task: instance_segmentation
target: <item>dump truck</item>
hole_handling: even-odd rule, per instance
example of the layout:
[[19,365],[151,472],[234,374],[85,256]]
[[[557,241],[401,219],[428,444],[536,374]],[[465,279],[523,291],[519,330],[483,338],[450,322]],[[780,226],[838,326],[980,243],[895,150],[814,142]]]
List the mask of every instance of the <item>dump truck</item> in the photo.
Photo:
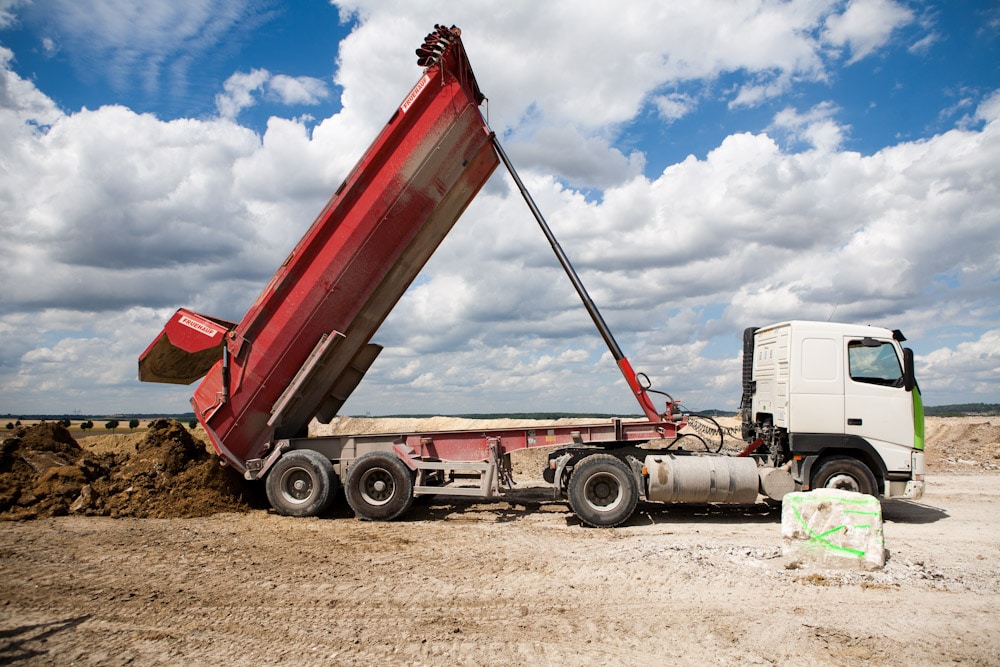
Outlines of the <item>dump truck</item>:
[[[310,516],[322,513],[341,489],[358,518],[387,521],[403,515],[416,497],[428,495],[492,497],[513,488],[510,453],[527,448],[550,448],[543,477],[586,525],[616,527],[631,516],[638,502],[754,503],[761,494],[774,500],[795,489],[829,485],[890,496],[919,497],[923,483],[922,421],[911,353],[901,348],[902,335],[879,328],[792,321],[746,332],[740,453],[727,456],[692,428],[698,420],[667,393],[654,390],[647,374],[635,372],[479,108],[484,100],[457,28],[437,25],[416,51],[422,75],[239,323],[179,308],[138,359],[141,381],[189,384],[201,379],[190,402],[220,460],[250,480],[263,480],[271,506],[282,515]],[[505,166],[612,355],[644,418],[616,418],[584,424],[505,429],[309,437],[309,423],[332,421],[383,349],[372,340],[377,330],[480,189],[501,163]]]

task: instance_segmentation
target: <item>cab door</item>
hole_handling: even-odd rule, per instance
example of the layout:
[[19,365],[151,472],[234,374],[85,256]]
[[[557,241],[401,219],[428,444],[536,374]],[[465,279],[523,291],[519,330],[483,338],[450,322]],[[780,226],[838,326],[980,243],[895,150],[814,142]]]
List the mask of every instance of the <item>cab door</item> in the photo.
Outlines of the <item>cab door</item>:
[[[898,347],[892,340],[867,337],[845,337],[847,372],[845,383],[845,434],[861,436],[878,449],[880,443],[905,447],[907,451],[913,446],[913,428],[912,400],[904,385],[903,366]],[[900,455],[898,465],[909,468],[908,460]],[[894,466],[887,460],[890,471]]]

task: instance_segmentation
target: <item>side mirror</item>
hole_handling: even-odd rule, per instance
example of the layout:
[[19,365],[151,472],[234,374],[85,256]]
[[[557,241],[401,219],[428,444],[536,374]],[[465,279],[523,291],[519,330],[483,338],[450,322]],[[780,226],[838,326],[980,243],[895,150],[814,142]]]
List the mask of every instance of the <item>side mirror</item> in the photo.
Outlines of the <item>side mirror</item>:
[[903,371],[904,375],[904,387],[906,391],[911,392],[916,385],[914,366],[914,357],[912,349],[908,348],[903,348],[903,355],[904,367]]

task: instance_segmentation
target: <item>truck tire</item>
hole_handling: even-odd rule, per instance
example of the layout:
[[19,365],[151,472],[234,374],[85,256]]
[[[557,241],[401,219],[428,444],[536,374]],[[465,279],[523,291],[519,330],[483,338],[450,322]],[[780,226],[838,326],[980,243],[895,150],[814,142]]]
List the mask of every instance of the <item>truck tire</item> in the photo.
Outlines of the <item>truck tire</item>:
[[603,528],[616,526],[624,522],[632,515],[638,500],[638,487],[633,472],[625,462],[618,458],[605,454],[594,454],[585,458],[576,465],[569,480],[568,489],[568,497],[570,505],[575,514],[587,525]]
[[414,478],[408,467],[393,453],[377,451],[368,453],[357,458],[349,468],[345,490],[348,503],[359,519],[366,520],[388,521],[399,517],[412,505]]
[[836,457],[824,460],[814,474],[811,489],[826,488],[835,488],[875,496],[879,495],[875,476],[867,466],[859,460],[845,457]]
[[284,454],[272,467],[268,473],[265,482],[266,494],[271,505],[279,515],[305,517],[318,515],[328,507],[335,494],[338,480],[330,460],[318,452],[310,450],[293,450]]

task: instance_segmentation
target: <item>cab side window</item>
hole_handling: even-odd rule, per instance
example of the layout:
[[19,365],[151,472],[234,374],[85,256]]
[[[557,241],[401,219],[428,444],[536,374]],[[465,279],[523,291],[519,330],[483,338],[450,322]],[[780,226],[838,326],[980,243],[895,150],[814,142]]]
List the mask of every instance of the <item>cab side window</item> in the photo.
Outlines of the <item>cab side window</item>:
[[902,367],[894,349],[891,343],[867,339],[863,340],[849,341],[848,346],[849,370],[851,379],[858,382],[888,386],[902,387],[904,383]]

